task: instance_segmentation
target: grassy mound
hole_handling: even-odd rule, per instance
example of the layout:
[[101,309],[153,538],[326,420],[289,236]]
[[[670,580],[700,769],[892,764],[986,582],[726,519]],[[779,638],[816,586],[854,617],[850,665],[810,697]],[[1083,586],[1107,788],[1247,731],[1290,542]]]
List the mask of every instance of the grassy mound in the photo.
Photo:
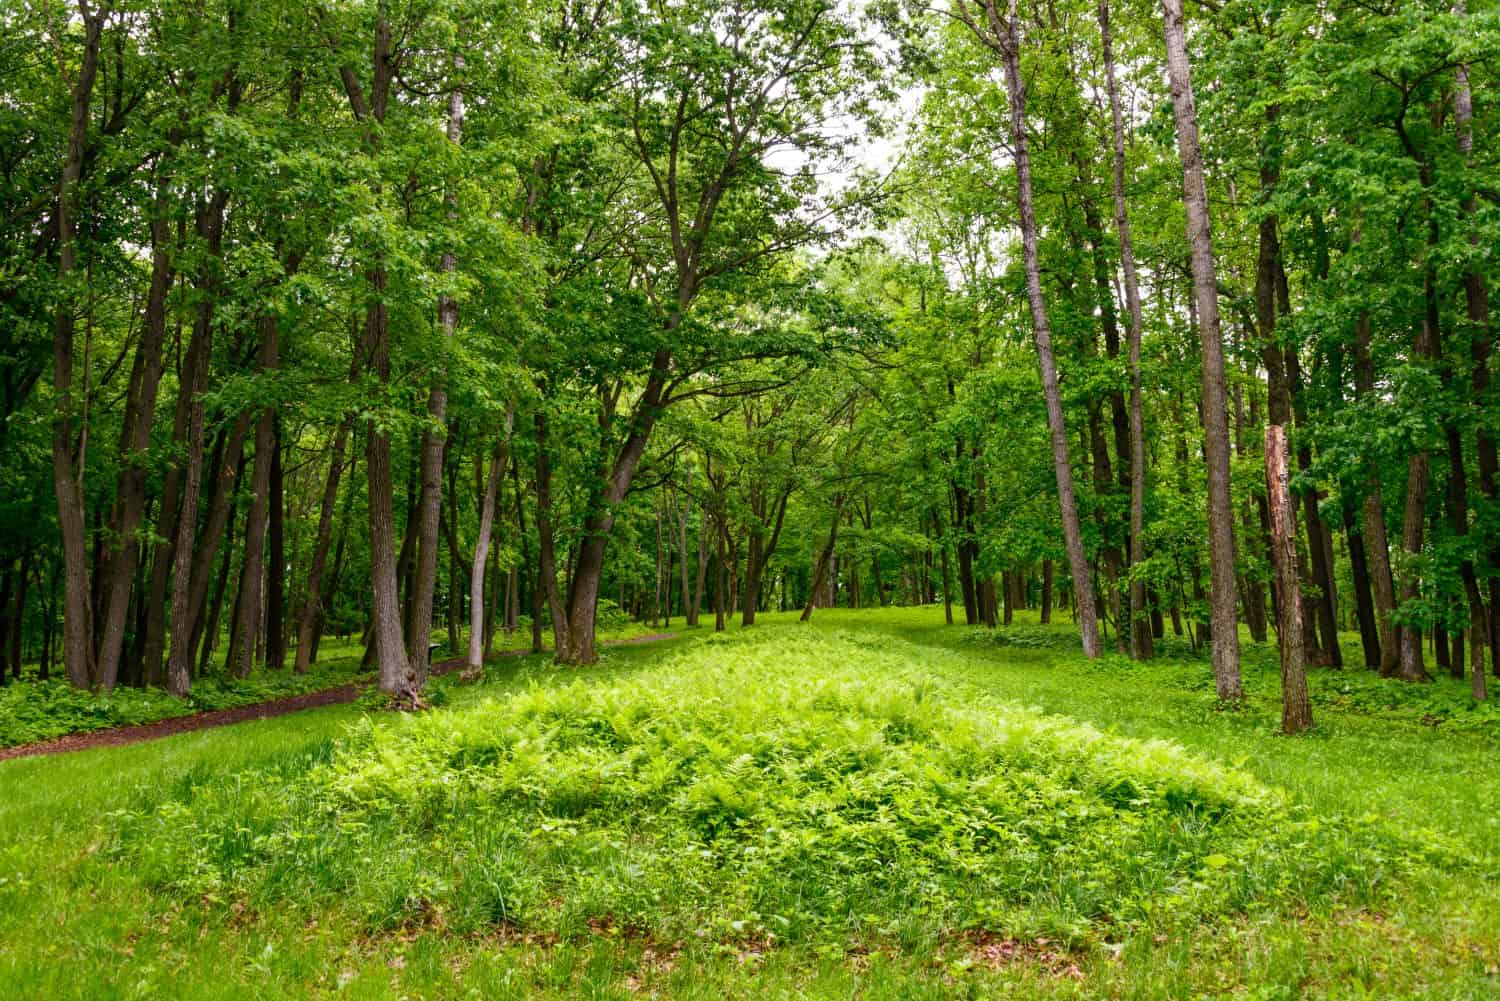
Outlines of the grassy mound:
[[963,928],[1076,938],[1109,924],[1187,920],[1266,907],[1365,899],[1380,892],[1398,861],[1389,843],[1373,831],[1319,823],[1242,771],[1207,762],[1164,742],[1130,740],[995,700],[930,671],[937,659],[951,678],[968,655],[920,648],[896,639],[773,629],[695,644],[628,681],[533,685],[513,697],[381,726],[365,722],[333,749],[222,785],[186,780],[165,799],[121,817],[114,850],[157,886],[259,909],[298,905],[351,908],[373,929],[430,924],[465,933],[497,927],[548,935],[614,928],[658,935],[838,943],[879,940],[916,945]]

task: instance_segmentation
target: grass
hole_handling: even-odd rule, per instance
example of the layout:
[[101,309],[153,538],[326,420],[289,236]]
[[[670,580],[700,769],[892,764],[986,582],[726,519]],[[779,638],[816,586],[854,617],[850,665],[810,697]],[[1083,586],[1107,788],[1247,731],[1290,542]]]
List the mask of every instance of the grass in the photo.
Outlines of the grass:
[[[1225,714],[1213,702],[1206,663],[1181,655],[1149,665],[1081,662],[1062,627],[1011,627],[1039,643],[975,638],[929,609],[820,613],[808,629],[774,615],[751,634],[612,649],[599,669],[562,671],[535,657],[503,661],[478,686],[447,685],[447,706],[416,720],[341,706],[143,745],[0,765],[0,997],[873,997],[1493,997],[1500,992],[1500,794],[1492,781],[1499,740],[1481,716],[1464,715],[1446,681],[1413,694],[1350,672],[1314,674],[1315,734],[1295,740],[1277,737],[1273,663],[1247,646],[1248,708]],[[1431,711],[1452,695],[1453,713]]]

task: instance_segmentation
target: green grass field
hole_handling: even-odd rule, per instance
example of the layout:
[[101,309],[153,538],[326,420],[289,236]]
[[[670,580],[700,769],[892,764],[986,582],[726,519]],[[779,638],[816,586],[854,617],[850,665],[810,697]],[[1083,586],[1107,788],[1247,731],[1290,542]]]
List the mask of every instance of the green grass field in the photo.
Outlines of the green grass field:
[[1489,710],[1470,711],[1457,681],[1408,690],[1352,670],[1313,675],[1315,732],[1296,740],[1278,736],[1274,651],[1246,647],[1247,708],[1225,713],[1214,702],[1207,663],[1182,650],[1144,667],[1115,656],[1084,663],[1066,625],[1019,624],[992,635],[942,625],[941,609],[820,612],[809,627],[775,614],[746,634],[687,631],[677,640],[610,650],[596,669],[557,669],[538,656],[503,660],[476,686],[443,679],[438,710],[413,718],[340,706],[139,745],[0,763],[0,998],[520,998],[739,997],[1497,998],[1500,989],[1500,793],[1493,780],[1500,730]]

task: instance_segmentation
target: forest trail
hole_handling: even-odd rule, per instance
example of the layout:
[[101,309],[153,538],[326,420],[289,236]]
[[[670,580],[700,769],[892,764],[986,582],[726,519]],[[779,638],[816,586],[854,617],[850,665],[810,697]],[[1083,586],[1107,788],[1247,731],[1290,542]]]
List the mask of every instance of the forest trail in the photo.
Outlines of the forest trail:
[[[140,724],[71,734],[43,741],[0,749],[0,762],[17,758],[62,754],[102,747],[124,746],[174,735],[276,717],[303,710],[353,702],[358,698],[365,686],[356,682],[330,688],[221,710],[213,710]],[[624,646],[663,641],[676,638],[678,634],[669,632],[649,634],[604,642],[604,646]],[[465,666],[465,658],[457,657],[432,664],[432,674],[437,675],[457,672]],[[492,654],[490,659],[525,656],[533,652],[528,649],[515,649]]]

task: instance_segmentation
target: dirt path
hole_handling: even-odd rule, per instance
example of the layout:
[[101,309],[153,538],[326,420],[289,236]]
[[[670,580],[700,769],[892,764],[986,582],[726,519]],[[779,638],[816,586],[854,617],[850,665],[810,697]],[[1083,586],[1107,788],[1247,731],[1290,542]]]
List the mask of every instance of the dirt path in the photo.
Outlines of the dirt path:
[[[123,746],[183,733],[272,718],[308,709],[353,702],[363,690],[363,685],[347,684],[340,686],[227,709],[208,711],[141,724],[71,734],[43,741],[0,749],[0,761],[16,758],[59,754],[101,747]],[[635,645],[677,638],[675,633],[655,633],[606,642],[606,646]],[[432,664],[432,674],[444,674],[462,670],[466,658],[458,657]],[[492,654],[491,659],[529,655],[531,650],[519,649]]]

